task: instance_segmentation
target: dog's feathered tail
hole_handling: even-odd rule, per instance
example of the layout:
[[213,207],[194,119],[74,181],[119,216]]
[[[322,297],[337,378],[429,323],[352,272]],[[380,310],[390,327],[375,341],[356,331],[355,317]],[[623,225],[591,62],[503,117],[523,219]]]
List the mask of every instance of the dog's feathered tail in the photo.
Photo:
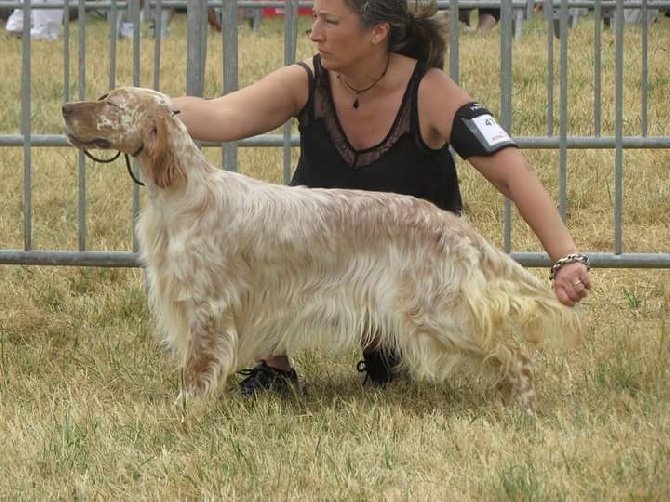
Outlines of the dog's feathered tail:
[[512,344],[523,343],[531,347],[535,346],[572,347],[578,343],[581,333],[581,321],[579,308],[569,307],[559,302],[553,291],[544,284],[534,275],[500,251],[491,246],[484,238],[478,235],[471,235],[471,238],[480,240],[477,246],[480,250],[481,266],[471,268],[471,272],[463,285],[462,294],[469,307],[480,344],[485,352],[491,353],[504,344]]

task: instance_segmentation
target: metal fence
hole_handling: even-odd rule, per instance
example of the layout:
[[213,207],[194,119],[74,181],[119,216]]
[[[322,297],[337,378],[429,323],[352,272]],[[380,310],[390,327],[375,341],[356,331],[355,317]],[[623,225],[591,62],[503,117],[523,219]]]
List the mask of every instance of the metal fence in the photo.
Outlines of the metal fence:
[[[623,150],[628,149],[670,149],[670,135],[648,136],[648,72],[647,55],[648,27],[645,21],[642,26],[641,125],[639,134],[632,136],[623,134],[623,40],[624,9],[639,9],[645,19],[648,9],[670,9],[670,1],[597,1],[551,0],[543,3],[547,29],[547,53],[549,60],[547,82],[548,111],[546,136],[515,136],[515,140],[524,149],[555,149],[559,151],[559,201],[561,214],[565,216],[567,192],[567,151],[571,149],[615,149],[614,239],[611,251],[586,251],[595,267],[670,268],[670,252],[630,253],[622,250]],[[187,8],[187,94],[201,95],[203,91],[208,9],[216,9],[223,23],[224,67],[223,93],[237,89],[238,49],[238,9],[282,8],[284,12],[284,60],[288,65],[295,60],[298,31],[298,8],[312,6],[312,2],[292,0],[281,1],[189,0],[145,0],[143,10],[154,18],[155,43],[152,63],[156,69],[160,68],[160,38],[162,17],[158,14],[164,9]],[[0,249],[0,264],[59,265],[122,267],[139,266],[137,245],[130,251],[95,251],[86,249],[86,192],[83,155],[79,161],[79,245],[77,251],[33,250],[31,212],[31,147],[68,147],[65,135],[34,133],[31,128],[30,52],[29,22],[25,24],[22,46],[22,96],[21,129],[19,134],[0,133],[0,147],[24,147],[24,249]],[[585,9],[592,10],[596,19],[611,19],[614,30],[616,54],[615,131],[613,136],[601,135],[601,22],[595,22],[593,55],[595,60],[593,126],[593,136],[569,136],[567,126],[567,100],[568,64],[567,31],[578,22],[579,14]],[[500,123],[511,131],[512,95],[512,41],[523,36],[523,21],[533,13],[534,0],[461,1],[438,1],[438,7],[449,12],[450,30],[448,72],[454,80],[459,81],[458,10],[497,6],[501,9],[500,31]],[[0,0],[0,8],[21,8],[27,20],[33,8],[65,8],[66,12],[77,9],[79,72],[77,78],[78,99],[86,98],[86,14],[92,12],[102,13],[109,21],[110,88],[116,84],[115,65],[119,15],[133,22],[133,85],[139,85],[140,65],[150,63],[140,59],[140,7],[138,1],[90,0],[44,4],[27,0],[21,2]],[[289,179],[292,162],[292,147],[299,145],[299,138],[292,133],[290,124],[286,124],[281,134],[266,134],[223,146],[224,166],[236,166],[238,146],[282,146],[284,154],[283,172],[285,181]],[[511,205],[506,201],[504,223],[504,246],[514,259],[527,266],[547,266],[550,262],[545,252],[511,252]],[[559,96],[554,96],[553,55],[555,44],[559,45]],[[63,83],[63,102],[71,100],[69,76],[66,70]],[[65,43],[63,56],[66,68],[73,55],[69,53],[69,44]],[[558,132],[554,131],[553,109],[558,102]],[[139,191],[134,187],[134,212],[139,212]],[[152,87],[159,89],[159,71],[155,71]],[[70,36],[69,24],[65,22],[63,36],[67,42]]]

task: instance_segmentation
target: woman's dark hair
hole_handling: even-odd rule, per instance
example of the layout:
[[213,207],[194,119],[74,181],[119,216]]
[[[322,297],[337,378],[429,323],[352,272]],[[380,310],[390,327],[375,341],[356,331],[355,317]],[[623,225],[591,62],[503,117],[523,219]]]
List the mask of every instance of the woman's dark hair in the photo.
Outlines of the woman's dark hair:
[[444,64],[445,41],[443,25],[435,15],[438,11],[436,0],[413,0],[409,2],[405,0],[343,0],[345,5],[352,11],[358,13],[364,26],[369,27],[386,22],[390,25],[389,50],[427,63],[428,66],[442,68]]

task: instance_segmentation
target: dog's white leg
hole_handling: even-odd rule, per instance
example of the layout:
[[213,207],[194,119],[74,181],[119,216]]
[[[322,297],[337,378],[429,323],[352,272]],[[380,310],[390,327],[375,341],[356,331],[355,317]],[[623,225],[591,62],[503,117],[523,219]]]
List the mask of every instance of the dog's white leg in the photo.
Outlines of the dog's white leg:
[[533,380],[533,367],[530,358],[525,354],[523,350],[517,348],[507,347],[503,351],[507,353],[504,360],[497,357],[493,357],[493,362],[502,373],[496,387],[503,401],[507,405],[520,405],[529,415],[534,416],[536,409],[537,398]]
[[236,367],[238,343],[238,336],[231,315],[214,315],[211,308],[206,306],[193,309],[190,314],[190,332],[187,346],[184,376],[184,389],[182,394],[191,395],[202,395],[215,388],[219,374],[230,375]]

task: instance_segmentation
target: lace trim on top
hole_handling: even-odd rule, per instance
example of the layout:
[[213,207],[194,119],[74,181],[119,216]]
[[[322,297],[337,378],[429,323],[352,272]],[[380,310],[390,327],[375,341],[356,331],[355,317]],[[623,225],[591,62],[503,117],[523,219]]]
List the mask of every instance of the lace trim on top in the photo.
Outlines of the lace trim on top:
[[353,168],[358,169],[366,167],[381,157],[398,142],[401,137],[412,130],[412,110],[416,100],[416,89],[422,75],[419,62],[417,63],[404,93],[400,107],[392,125],[385,138],[378,144],[369,148],[357,150],[350,144],[342,128],[336,113],[331,89],[327,71],[322,68],[320,62],[320,58],[317,54],[313,59],[314,69],[314,81],[310,88],[313,92],[308,101],[307,109],[312,107],[311,114],[306,109],[301,117],[301,121],[305,127],[309,126],[309,120],[322,120],[326,130],[339,154],[346,163]]

